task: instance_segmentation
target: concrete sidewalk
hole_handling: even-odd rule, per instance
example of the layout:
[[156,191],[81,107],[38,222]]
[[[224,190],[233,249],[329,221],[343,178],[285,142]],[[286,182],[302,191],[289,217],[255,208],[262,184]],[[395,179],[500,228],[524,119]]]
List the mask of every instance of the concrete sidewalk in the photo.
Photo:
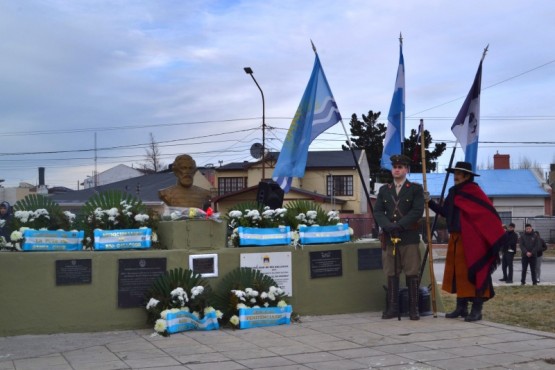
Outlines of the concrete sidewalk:
[[49,369],[63,370],[132,369],[162,369],[166,370],[185,369],[197,370],[206,369],[371,369],[544,369],[555,368],[555,334],[546,333],[482,321],[470,324],[458,319],[446,319],[441,315],[424,317],[419,321],[401,320],[382,320],[379,312],[338,315],[302,317],[300,322],[289,325],[245,330],[222,329],[217,331],[179,333],[166,338],[151,334],[152,330],[144,330],[75,334],[33,335],[0,338],[0,370]]

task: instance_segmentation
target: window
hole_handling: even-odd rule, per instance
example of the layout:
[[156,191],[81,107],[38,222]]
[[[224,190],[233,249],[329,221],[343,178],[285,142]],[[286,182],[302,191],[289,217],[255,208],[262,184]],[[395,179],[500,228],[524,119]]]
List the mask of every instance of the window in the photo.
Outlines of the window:
[[327,196],[353,196],[353,176],[340,176],[329,175],[327,178]]
[[247,177],[219,177],[218,180],[218,195],[222,195],[240,190],[241,190],[247,187]]
[[510,211],[500,211],[498,213],[503,224],[507,225],[512,222],[512,212]]

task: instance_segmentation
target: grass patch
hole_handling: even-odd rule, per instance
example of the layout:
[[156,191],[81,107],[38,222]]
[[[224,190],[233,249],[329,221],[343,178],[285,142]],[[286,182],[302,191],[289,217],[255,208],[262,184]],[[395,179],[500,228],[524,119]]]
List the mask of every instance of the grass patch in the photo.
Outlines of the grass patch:
[[[553,315],[553,298],[555,295],[555,286],[535,286],[528,285],[524,286],[513,286],[495,287],[496,294],[494,298],[486,302],[483,309],[483,319],[488,321],[505,324],[513,326],[555,333],[555,315]],[[446,312],[452,312],[456,305],[456,296],[442,291],[438,286]]]
[[546,257],[555,257],[555,246],[553,245],[548,245],[548,249],[547,250],[543,252],[543,256]]

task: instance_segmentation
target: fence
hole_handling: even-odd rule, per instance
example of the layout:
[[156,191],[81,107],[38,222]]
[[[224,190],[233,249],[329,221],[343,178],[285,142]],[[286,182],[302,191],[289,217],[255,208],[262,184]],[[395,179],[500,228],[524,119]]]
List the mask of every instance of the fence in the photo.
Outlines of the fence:
[[348,216],[350,215],[341,215],[341,222],[345,223],[349,225],[349,227],[353,229],[353,236],[356,240],[356,238],[368,237],[372,237],[372,230],[374,226],[374,221],[371,215],[368,216],[364,215],[352,215],[353,217]]
[[530,224],[534,230],[539,232],[540,236],[548,243],[555,243],[555,217],[546,216],[544,217],[520,217],[502,218],[503,223],[507,225],[511,222],[515,224],[515,231],[519,233],[524,232],[525,226],[526,224]]

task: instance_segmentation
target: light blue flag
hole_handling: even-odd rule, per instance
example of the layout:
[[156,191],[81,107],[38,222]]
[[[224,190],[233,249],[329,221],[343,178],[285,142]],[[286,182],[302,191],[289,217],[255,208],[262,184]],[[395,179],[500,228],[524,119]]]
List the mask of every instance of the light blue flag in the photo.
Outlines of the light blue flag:
[[280,187],[284,192],[284,193],[288,193],[290,190],[292,183],[293,178],[291,177],[285,177],[281,176],[283,177],[274,177],[273,179]]
[[405,80],[404,61],[401,43],[400,48],[399,68],[398,68],[394,92],[388,116],[388,122],[381,161],[381,167],[391,170],[391,166],[390,157],[394,155],[402,154],[402,143],[404,140],[405,116]]
[[471,88],[451,128],[451,129],[461,146],[465,154],[465,161],[472,164],[472,170],[476,172],[476,167],[479,136],[480,101],[482,66],[482,59],[480,62],[478,70]]
[[296,177],[303,178],[305,171],[309,145],[316,137],[342,119],[321,65],[317,53],[316,55],[313,70],[309,81],[286,137],[272,176],[274,181],[278,182],[285,192],[289,190],[292,178]]

